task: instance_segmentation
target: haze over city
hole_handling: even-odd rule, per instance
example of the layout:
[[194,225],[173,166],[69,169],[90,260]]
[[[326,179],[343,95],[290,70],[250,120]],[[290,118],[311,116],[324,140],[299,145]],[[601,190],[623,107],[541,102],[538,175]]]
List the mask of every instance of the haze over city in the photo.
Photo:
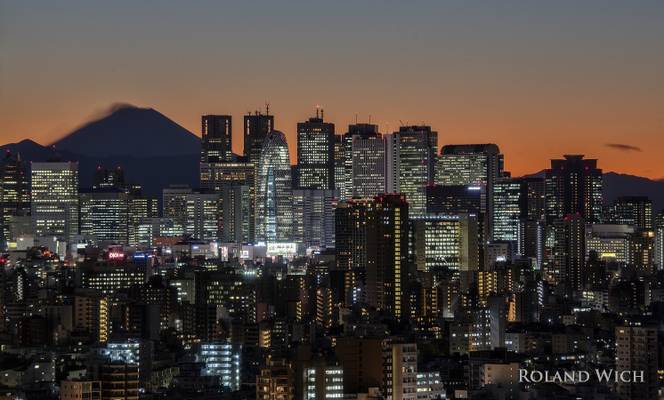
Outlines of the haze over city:
[[[390,2],[332,3],[289,2],[142,4],[119,1],[105,4],[70,1],[54,3],[1,1],[0,6],[0,142],[9,143],[28,138],[48,145],[118,101],[155,108],[200,137],[200,114],[232,114],[239,122],[241,115],[271,105],[276,128],[286,133],[294,162],[296,123],[313,115],[316,104],[324,107],[326,119],[336,124],[339,135],[354,121],[378,123],[381,132],[390,133],[403,124],[430,124],[439,134],[439,144],[497,142],[506,156],[506,166],[515,176],[547,168],[549,159],[565,153],[581,153],[601,160],[602,169],[658,179],[664,177],[664,169],[658,156],[664,124],[660,111],[664,100],[664,56],[660,49],[664,30],[664,3],[655,1],[617,2],[504,2],[480,6],[462,1],[405,3]],[[242,152],[241,125],[234,128],[234,152]]]

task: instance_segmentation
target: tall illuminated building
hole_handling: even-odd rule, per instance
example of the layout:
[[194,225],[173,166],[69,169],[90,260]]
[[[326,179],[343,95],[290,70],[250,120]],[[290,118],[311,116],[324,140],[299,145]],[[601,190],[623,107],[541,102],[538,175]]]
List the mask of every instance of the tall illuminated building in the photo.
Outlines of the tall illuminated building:
[[653,219],[652,202],[647,196],[619,196],[609,208],[606,223],[624,224],[633,226],[639,230],[653,230]]
[[494,182],[493,203],[494,207],[493,222],[493,232],[492,239],[495,241],[511,241],[516,243],[519,240],[522,210],[521,204],[522,200],[522,196],[521,185],[519,181],[510,179],[505,179]]
[[30,204],[29,185],[25,170],[25,166],[19,154],[7,151],[0,167],[0,212],[1,222],[0,238],[6,241],[14,239],[10,237],[10,225],[14,217],[28,215],[30,211]]
[[108,299],[100,292],[96,290],[85,290],[77,289],[73,301],[73,326],[77,331],[85,333],[91,339],[96,342],[104,343],[108,340],[110,324]]
[[448,269],[454,271],[476,271],[479,267],[479,247],[477,231],[478,227],[477,216],[465,214],[457,215],[440,215],[418,216],[411,218],[413,250],[415,266],[418,271],[427,272],[433,272]]
[[577,240],[578,233],[584,235],[581,225],[586,223],[593,224],[601,222],[602,216],[602,170],[597,167],[597,159],[584,159],[584,155],[565,155],[563,159],[551,159],[551,168],[545,171],[546,196],[545,200],[547,229],[546,234],[546,258],[544,262],[548,278],[558,283],[563,282],[567,283],[570,289],[577,290],[583,285],[582,267],[583,259],[579,259],[579,253],[583,250],[581,244]]
[[346,173],[345,159],[344,142],[344,135],[335,135],[334,140],[334,145],[333,149],[334,153],[334,189],[339,191],[340,196],[343,196],[343,193],[348,193],[346,188],[347,184]]
[[202,131],[201,144],[201,163],[212,163],[230,161],[232,160],[232,117],[229,115],[203,115],[201,118]]
[[119,244],[127,244],[129,237],[129,194],[124,191],[108,188],[110,189],[88,191],[80,193],[80,233],[91,238],[97,243],[107,242]]
[[223,186],[220,192],[221,196],[221,208],[220,212],[221,218],[220,238],[223,243],[249,243],[253,242],[253,236],[255,220],[253,204],[252,200],[254,192],[253,185],[241,184],[231,184]]
[[269,108],[265,114],[257,111],[253,114],[250,113],[244,116],[244,156],[247,157],[248,161],[256,165],[259,163],[260,155],[262,150],[263,142],[270,132],[274,130],[274,116],[269,115]]
[[255,237],[255,168],[253,164],[246,161],[246,157],[238,157],[234,161],[224,162],[200,163],[200,187],[204,190],[220,194],[222,199],[221,222],[221,239],[225,242],[241,242],[246,243],[253,242]]
[[135,186],[130,188],[128,200],[128,241],[129,245],[146,244],[148,243],[141,237],[140,230],[141,225],[159,217],[159,206],[157,198],[144,195],[140,186]]
[[163,216],[173,221],[176,225],[180,227],[183,233],[195,239],[202,240],[217,240],[219,237],[219,226],[221,207],[220,194],[212,192],[193,190],[187,186],[173,186],[168,188],[163,188]]
[[350,304],[365,302],[398,318],[405,316],[405,301],[409,279],[408,256],[408,205],[404,197],[396,194],[388,194],[369,199],[352,199],[338,204],[335,217],[335,248],[337,252],[337,268],[344,273],[345,303]]
[[541,241],[544,213],[545,186],[543,180],[539,178],[501,178],[494,183],[493,196],[493,230],[492,241],[510,241],[516,244],[518,253],[529,257],[536,258],[538,253],[538,242]]
[[372,197],[385,192],[386,188],[386,173],[385,142],[383,138],[377,131],[377,126],[371,125],[376,128],[371,134],[353,134],[351,139],[350,156],[351,166],[350,181],[351,187],[350,192],[353,197]]
[[493,186],[495,181],[503,175],[504,159],[497,144],[465,144],[463,145],[447,145],[442,148],[437,164],[435,183],[444,186],[451,186],[462,185],[485,188],[485,200],[484,198],[488,235],[492,233],[491,223],[493,218],[493,208],[491,200],[493,196]]
[[584,159],[584,155],[565,155],[564,159],[551,159],[551,168],[546,170],[546,210],[547,222],[551,223],[554,219],[560,219],[570,214],[578,214],[589,223],[597,223],[601,221],[602,211],[602,170],[597,167],[597,159]]
[[297,124],[297,175],[298,179],[297,186],[301,188],[310,189],[318,189],[329,190],[334,189],[334,155],[335,127],[333,123],[328,123],[324,122],[322,110],[317,109],[315,117],[310,118],[305,122],[301,122]]
[[655,219],[655,263],[658,270],[664,269],[664,211],[658,213]]
[[584,218],[577,214],[569,214],[565,218],[556,220],[553,224],[554,242],[552,260],[552,266],[546,269],[547,278],[559,284],[564,283],[569,291],[579,291],[583,289],[585,285],[587,275],[585,265],[586,247],[585,236],[586,222]]
[[366,269],[366,288],[367,303],[392,315],[398,319],[405,316],[407,285],[409,279],[408,256],[408,223],[409,211],[408,204],[403,196],[389,194],[378,196],[374,199],[375,205],[375,213],[368,240],[368,261]]
[[293,198],[289,152],[285,135],[279,131],[272,131],[267,136],[264,141],[258,164],[256,178],[256,221],[255,226],[257,242],[288,242],[292,240],[293,232]]
[[334,248],[335,230],[335,209],[337,202],[337,191],[333,190],[305,189],[293,189],[294,211],[294,219],[299,222],[294,225],[294,240],[299,243],[303,244],[305,248]]
[[425,190],[427,186],[432,184],[434,180],[437,145],[437,132],[431,130],[430,126],[402,126],[399,131],[385,137],[386,151],[386,192],[403,193],[409,203],[411,216],[424,215],[426,211],[426,195]]
[[78,234],[79,229],[78,162],[33,162],[31,168],[31,194],[32,198],[31,209],[32,220],[35,236],[53,236],[68,240]]
[[335,210],[335,234],[336,268],[343,272],[344,282],[344,300],[346,304],[354,304],[363,301],[365,297],[365,284],[366,270],[369,260],[368,238],[372,235],[372,230],[376,216],[374,199],[350,199],[338,204]]
[[185,197],[185,216],[184,233],[198,240],[206,240],[215,241],[219,239],[220,201],[220,195],[216,193],[197,192],[188,193]]
[[187,195],[188,195],[194,192],[188,185],[172,185],[162,190],[162,214],[164,218],[172,219],[172,221],[183,229],[187,222],[186,220],[187,216],[186,211]]
[[[354,197],[372,197],[377,194],[385,192],[385,150],[384,142],[378,131],[378,126],[373,124],[361,123],[349,125],[347,132],[335,142],[335,184],[340,193],[340,198],[344,200]],[[367,187],[357,187],[361,184],[370,185]]]

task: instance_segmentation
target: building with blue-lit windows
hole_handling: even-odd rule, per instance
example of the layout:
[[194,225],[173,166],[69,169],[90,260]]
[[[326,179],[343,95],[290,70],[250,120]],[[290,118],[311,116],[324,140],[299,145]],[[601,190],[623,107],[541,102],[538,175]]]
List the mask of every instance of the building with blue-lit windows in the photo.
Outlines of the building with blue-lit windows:
[[230,391],[236,391],[240,389],[241,349],[239,345],[234,345],[227,342],[210,342],[201,344],[200,348],[197,354],[197,361],[205,364],[201,371],[201,376],[213,376],[219,379],[218,385]]

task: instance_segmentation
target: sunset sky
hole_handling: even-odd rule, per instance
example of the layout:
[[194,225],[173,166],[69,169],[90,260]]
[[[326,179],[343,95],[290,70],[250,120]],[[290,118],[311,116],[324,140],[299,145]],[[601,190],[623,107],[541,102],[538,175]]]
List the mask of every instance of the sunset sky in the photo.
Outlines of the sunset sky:
[[200,136],[200,115],[208,113],[233,114],[235,127],[234,150],[241,152],[241,115],[270,103],[277,129],[286,132],[294,152],[296,123],[312,115],[318,103],[325,109],[325,117],[336,123],[339,134],[353,121],[378,123],[382,132],[394,131],[401,124],[430,124],[439,132],[439,144],[497,142],[505,155],[507,168],[517,175],[546,168],[549,159],[567,153],[581,153],[598,158],[604,170],[664,179],[664,1],[339,1],[180,1],[0,1],[0,142],[7,143],[29,138],[46,145],[119,101],[156,109]]

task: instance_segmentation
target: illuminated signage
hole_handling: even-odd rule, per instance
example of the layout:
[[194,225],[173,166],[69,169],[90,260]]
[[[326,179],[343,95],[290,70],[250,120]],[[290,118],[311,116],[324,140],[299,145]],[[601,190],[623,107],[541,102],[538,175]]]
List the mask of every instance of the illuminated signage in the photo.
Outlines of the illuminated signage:
[[279,242],[275,243],[267,243],[267,256],[292,256],[296,254],[297,250],[297,244],[293,242]]

